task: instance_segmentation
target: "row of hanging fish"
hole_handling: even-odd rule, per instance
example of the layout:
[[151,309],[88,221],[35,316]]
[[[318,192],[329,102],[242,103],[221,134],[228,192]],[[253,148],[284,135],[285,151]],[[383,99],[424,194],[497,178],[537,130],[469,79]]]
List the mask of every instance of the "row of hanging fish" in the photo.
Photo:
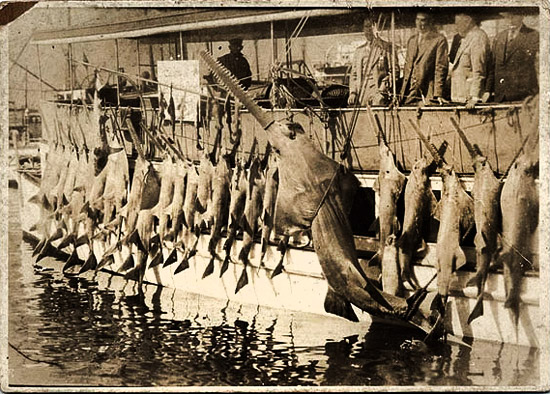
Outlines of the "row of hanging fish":
[[[430,154],[430,159],[422,157],[415,163],[408,178],[397,168],[394,157],[385,140],[378,121],[378,129],[380,156],[380,172],[374,188],[379,197],[379,248],[377,255],[381,270],[380,280],[384,291],[397,296],[403,295],[406,289],[416,290],[421,288],[412,268],[413,260],[426,256],[425,225],[432,218],[439,221],[436,248],[437,286],[438,296],[433,301],[430,309],[438,311],[441,321],[444,317],[451,282],[457,270],[466,265],[466,256],[461,246],[466,236],[475,229],[476,273],[466,286],[476,286],[478,297],[468,319],[468,324],[483,314],[483,299],[487,277],[491,267],[503,268],[506,296],[505,307],[511,309],[513,320],[517,326],[520,309],[520,298],[522,279],[525,269],[532,268],[532,246],[537,235],[538,215],[538,190],[535,182],[538,177],[538,129],[534,128],[527,137],[506,173],[499,179],[477,145],[472,146],[455,119],[450,119],[470,154],[475,174],[471,196],[467,193],[453,168],[444,161],[445,141],[438,151],[411,120],[410,125],[417,133]],[[437,201],[431,189],[429,176],[436,168],[441,175],[443,184],[441,199]],[[398,219],[397,210],[398,202],[403,193],[405,210],[402,224]]]

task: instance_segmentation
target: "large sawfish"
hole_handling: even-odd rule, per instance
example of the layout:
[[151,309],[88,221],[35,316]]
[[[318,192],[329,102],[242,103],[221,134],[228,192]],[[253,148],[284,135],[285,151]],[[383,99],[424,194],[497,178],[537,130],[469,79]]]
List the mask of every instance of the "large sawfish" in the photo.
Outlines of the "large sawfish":
[[502,210],[502,250],[497,260],[503,264],[506,298],[505,307],[511,309],[516,325],[519,317],[519,309],[522,279],[524,270],[528,268],[533,268],[533,254],[532,245],[537,233],[539,210],[539,195],[536,181],[539,169],[538,142],[539,138],[537,126],[529,135],[522,153],[517,158],[511,167],[500,196],[500,203]]
[[[400,275],[403,283],[408,282],[412,288],[416,288],[420,287],[413,270],[412,264],[415,254],[426,251],[427,247],[422,234],[424,229],[424,225],[429,218],[438,216],[436,212],[438,203],[430,186],[429,173],[434,160],[422,156],[413,166],[406,183],[404,195],[404,201],[405,209],[402,232],[397,242],[398,252],[398,258],[400,269]],[[440,156],[443,156],[447,146],[445,141],[439,149]]]
[[483,294],[490,264],[495,259],[497,251],[497,238],[500,228],[501,219],[499,202],[502,183],[495,175],[486,157],[482,155],[477,145],[471,145],[467,137],[454,118],[450,119],[471,156],[475,173],[472,194],[474,202],[474,213],[476,232],[474,242],[476,249],[476,275],[468,282],[467,286],[475,285],[479,294],[475,305],[468,318],[468,324],[476,318],[483,315]]
[[[268,140],[278,157],[279,177],[279,192],[277,197],[276,226],[284,230],[288,234],[311,228],[314,246],[329,287],[325,305],[326,311],[354,320],[358,320],[351,307],[352,303],[370,314],[384,316],[391,315],[408,321],[411,312],[405,299],[381,292],[363,272],[357,258],[352,231],[348,216],[359,181],[335,161],[322,154],[314,145],[301,126],[274,121],[270,115],[262,110],[239,86],[235,78],[218,62],[205,52],[201,52],[201,56],[216,75],[237,99],[241,101],[266,131]],[[424,319],[422,324],[430,326]]]
[[434,158],[439,168],[443,182],[442,195],[439,205],[440,225],[437,238],[436,254],[437,258],[437,283],[441,304],[439,308],[443,315],[449,293],[450,284],[454,273],[466,263],[466,257],[460,245],[463,238],[474,227],[474,207],[472,198],[468,195],[452,166],[445,163],[439,154],[420,131],[415,123],[411,119],[410,123]]

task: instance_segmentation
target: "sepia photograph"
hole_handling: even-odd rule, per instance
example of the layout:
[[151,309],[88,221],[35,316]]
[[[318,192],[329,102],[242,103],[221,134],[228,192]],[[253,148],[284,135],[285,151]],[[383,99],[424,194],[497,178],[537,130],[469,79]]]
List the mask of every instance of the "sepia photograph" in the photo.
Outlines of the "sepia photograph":
[[549,211],[548,206],[550,3],[546,0],[498,2],[488,1],[291,1],[203,1],[0,1],[1,193],[0,278],[1,386],[2,392],[171,391],[550,391]]

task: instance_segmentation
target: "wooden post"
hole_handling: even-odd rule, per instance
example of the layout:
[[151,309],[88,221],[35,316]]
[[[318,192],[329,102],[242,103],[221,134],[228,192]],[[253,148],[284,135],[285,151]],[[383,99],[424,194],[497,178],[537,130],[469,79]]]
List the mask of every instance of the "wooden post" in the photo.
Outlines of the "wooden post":
[[183,39],[183,34],[180,30],[179,34],[180,50],[180,60],[185,60],[185,55]]
[[[136,43],[137,49],[136,47],[137,54],[136,52],[137,60],[137,73],[139,77],[141,77],[141,73],[140,68],[141,68],[140,51],[140,46],[139,41],[140,43],[139,37],[136,41]],[[139,83],[142,81],[140,80],[137,82]]]
[[391,18],[391,32],[392,54],[391,62],[392,70],[392,90],[394,101],[396,98],[396,77],[395,73],[396,71],[395,58],[396,54],[395,41],[395,13],[396,12],[392,11]]
[[270,25],[271,40],[272,48],[272,65],[275,63],[276,59],[276,45],[274,31],[274,22],[272,21],[271,20]]
[[[119,72],[119,56],[118,43],[118,39],[115,39],[115,51],[116,69],[117,73]],[[119,74],[115,75],[116,79],[116,83],[117,99],[117,107],[120,107],[120,93],[119,78]]]
[[41,69],[40,52],[40,48],[38,44],[36,46],[37,53],[38,71],[39,80],[40,84],[40,99],[42,100],[44,97],[42,78]]

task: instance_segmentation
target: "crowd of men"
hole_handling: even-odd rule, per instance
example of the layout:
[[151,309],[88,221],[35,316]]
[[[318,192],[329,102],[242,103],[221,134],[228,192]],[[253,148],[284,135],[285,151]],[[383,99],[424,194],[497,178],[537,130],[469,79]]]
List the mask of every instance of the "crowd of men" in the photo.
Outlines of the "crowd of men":
[[[491,44],[487,35],[480,27],[474,15],[461,12],[455,16],[456,33],[449,50],[447,39],[435,29],[433,16],[426,12],[418,12],[415,19],[416,31],[407,42],[405,63],[401,79],[396,58],[392,59],[391,44],[374,35],[372,16],[365,16],[363,26],[366,42],[358,47],[354,55],[350,79],[349,105],[386,105],[390,104],[415,105],[446,104],[450,101],[471,108],[481,102],[519,101],[538,92],[538,57],[539,37],[538,32],[524,25],[522,11],[501,13],[508,25],[507,29],[499,33]],[[392,83],[396,84],[397,98],[392,95]],[[396,76],[392,78],[392,69]]]
[[[407,41],[404,67],[401,74],[397,57],[391,45],[375,34],[374,21],[371,14],[367,14],[363,21],[363,30],[366,41],[356,49],[352,63],[349,85],[348,105],[378,105],[385,106],[390,104],[413,105],[444,105],[450,102],[472,108],[479,103],[491,102],[518,101],[538,92],[538,56],[539,32],[524,25],[521,10],[501,13],[507,23],[507,29],[499,33],[491,43],[485,31],[481,29],[475,15],[462,12],[455,15],[455,27],[457,32],[449,49],[446,37],[435,29],[434,16],[426,12],[417,12],[415,22],[415,32]],[[244,88],[249,88],[252,80],[249,63],[241,52],[243,48],[242,38],[229,40],[229,53],[217,59],[232,72]],[[211,83],[215,82],[211,74],[205,78]],[[391,76],[394,69],[395,77]]]

